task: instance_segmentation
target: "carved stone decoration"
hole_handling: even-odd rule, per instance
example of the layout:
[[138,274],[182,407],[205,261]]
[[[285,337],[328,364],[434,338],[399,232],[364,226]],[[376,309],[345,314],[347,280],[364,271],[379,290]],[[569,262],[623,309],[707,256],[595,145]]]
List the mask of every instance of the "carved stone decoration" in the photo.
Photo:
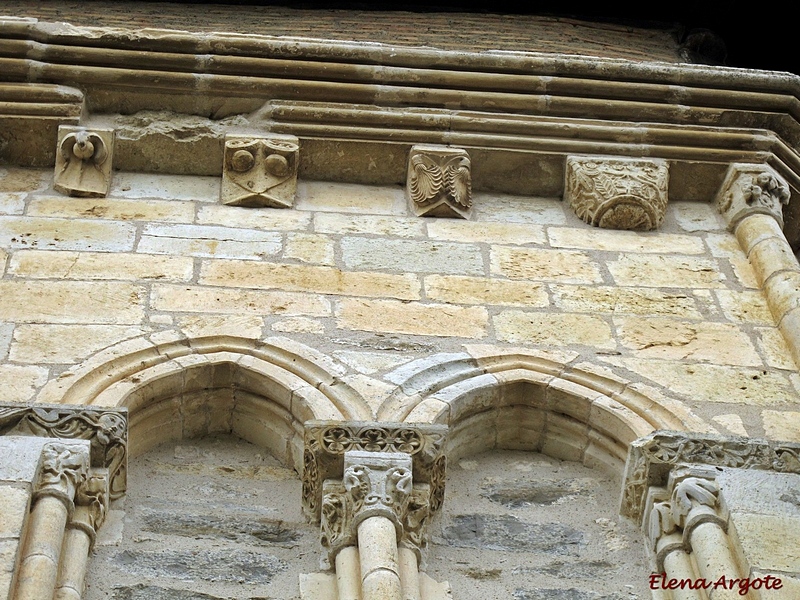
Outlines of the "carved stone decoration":
[[688,434],[676,432],[657,432],[639,439],[631,444],[625,470],[625,480],[620,512],[640,523],[645,509],[647,488],[654,486],[665,486],[673,469],[681,465],[705,465],[711,467],[725,467],[767,470],[788,473],[800,473],[800,443],[777,442],[750,438],[728,437],[705,434]]
[[323,485],[323,492],[320,523],[321,527],[320,542],[328,553],[330,564],[334,563],[336,553],[341,549],[348,546],[353,546],[357,544],[357,530],[352,525],[353,512],[349,495],[341,481],[326,480]]
[[426,145],[417,145],[412,147],[409,154],[407,180],[407,193],[412,211],[418,216],[469,218],[472,205],[471,176],[471,162],[466,150],[444,146]]
[[402,532],[402,526],[412,487],[412,462],[410,456],[404,453],[394,453],[359,451],[350,451],[345,454],[345,468],[343,478],[343,484],[351,499],[353,514],[353,525],[357,527],[362,520],[374,516],[382,516],[394,522],[398,531]]
[[293,206],[296,192],[299,155],[299,140],[295,136],[287,135],[273,134],[265,137],[258,137],[235,135],[227,135],[225,141],[221,199],[222,203],[235,206],[289,208]]
[[344,470],[344,457],[346,452],[361,450],[371,452],[399,452],[411,455],[413,466],[412,470],[415,488],[419,483],[430,483],[429,501],[432,511],[436,511],[441,505],[444,495],[446,461],[443,451],[448,427],[439,425],[412,425],[400,423],[308,421],[305,426],[304,472],[302,476],[303,488],[303,508],[307,518],[314,522],[319,522],[321,509],[323,481],[327,479],[340,478]]
[[39,405],[27,407],[16,404],[0,404],[0,435],[27,435],[31,436],[89,440],[91,451],[91,466],[108,469],[110,499],[116,499],[124,495],[127,484],[127,409],[105,409],[89,407],[80,407]]
[[782,229],[784,223],[782,214],[783,206],[788,204],[790,197],[790,189],[785,180],[767,165],[734,163],[729,168],[716,200],[718,209],[725,219],[729,229],[733,230],[740,221],[751,214],[766,214],[774,217]]
[[663,220],[668,202],[668,169],[665,161],[652,159],[641,159],[569,156],[566,162],[564,198],[580,218],[586,222],[602,228],[632,230],[651,230],[657,228]]
[[109,500],[108,473],[107,469],[90,469],[84,482],[77,490],[75,501],[76,507],[76,512],[73,516],[73,525],[84,529],[93,541],[96,532],[104,522],[108,507]]
[[43,447],[41,469],[35,495],[40,496],[53,496],[59,498],[72,510],[76,491],[86,479],[89,467],[89,453],[85,446],[55,442],[50,442]]
[[114,131],[110,129],[95,129],[89,130],[79,127],[59,126],[55,168],[54,189],[71,196],[102,197],[107,195],[110,187],[114,140]]

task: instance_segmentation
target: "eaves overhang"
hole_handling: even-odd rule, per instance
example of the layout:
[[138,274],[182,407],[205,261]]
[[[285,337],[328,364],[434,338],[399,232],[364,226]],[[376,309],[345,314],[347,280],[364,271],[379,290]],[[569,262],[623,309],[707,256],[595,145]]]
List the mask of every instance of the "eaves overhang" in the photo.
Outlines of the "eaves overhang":
[[[19,18],[0,18],[0,159],[6,162],[41,166],[54,163],[56,125],[78,123],[131,128],[129,115],[147,114],[150,122],[175,114],[195,116],[202,127],[189,164],[181,136],[118,135],[115,169],[220,175],[225,134],[267,131],[296,135],[301,143],[300,177],[386,185],[404,183],[407,152],[414,143],[447,144],[467,149],[473,159],[474,189],[551,196],[562,194],[565,156],[580,154],[661,158],[670,162],[670,199],[708,201],[714,197],[731,162],[767,163],[788,180],[793,200],[784,212],[787,237],[795,248],[800,244],[800,77],[790,74],[696,65],[647,62],[558,54],[494,51],[468,52],[291,37],[139,29],[84,27]],[[358,152],[369,154],[369,160],[352,160]]]

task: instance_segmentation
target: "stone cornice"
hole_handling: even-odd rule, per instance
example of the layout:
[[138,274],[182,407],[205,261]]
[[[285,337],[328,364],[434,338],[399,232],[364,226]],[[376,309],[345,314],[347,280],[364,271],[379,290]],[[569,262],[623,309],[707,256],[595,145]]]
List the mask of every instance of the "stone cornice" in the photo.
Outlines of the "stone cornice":
[[[0,76],[4,81],[32,85],[31,90],[54,84],[75,86],[86,94],[84,127],[115,127],[103,114],[167,111],[209,119],[202,127],[203,151],[192,152],[192,164],[178,163],[174,146],[182,141],[162,134],[160,147],[131,149],[132,144],[146,145],[146,133],[129,139],[120,134],[115,169],[219,175],[225,134],[283,133],[298,136],[301,147],[299,177],[384,185],[403,182],[407,152],[414,143],[448,145],[466,149],[473,160],[473,189],[537,195],[560,195],[564,156],[580,154],[658,158],[671,161],[671,178],[692,185],[670,185],[670,199],[707,201],[715,195],[730,162],[767,163],[797,192],[800,186],[800,76],[729,68],[523,52],[460,52],[379,44],[251,35],[160,30],[85,27],[0,17]],[[46,154],[30,161],[29,140],[12,136],[14,143],[0,157],[13,163],[39,165],[54,160],[55,144],[46,147]],[[371,151],[378,170],[342,165],[332,146],[339,144],[360,152]],[[789,242],[800,245],[800,202],[792,201],[785,213]],[[149,155],[149,164],[137,164],[135,156]],[[71,114],[59,124],[76,124]],[[540,176],[560,170],[553,178]]]

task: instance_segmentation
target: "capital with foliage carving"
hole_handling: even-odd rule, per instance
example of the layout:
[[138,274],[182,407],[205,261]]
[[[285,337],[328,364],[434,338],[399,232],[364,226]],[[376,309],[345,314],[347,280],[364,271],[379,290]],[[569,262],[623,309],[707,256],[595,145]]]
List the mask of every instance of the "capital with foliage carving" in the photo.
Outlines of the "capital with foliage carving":
[[757,164],[735,163],[730,166],[716,201],[717,207],[731,231],[742,219],[753,214],[766,214],[772,216],[782,228],[784,223],[782,211],[784,205],[788,204],[790,197],[790,189],[785,180],[767,165]]
[[601,156],[569,156],[566,163],[564,198],[582,220],[595,226],[612,229],[635,230],[651,230],[657,228],[663,220],[668,202],[668,170],[666,161],[653,159],[612,158]]

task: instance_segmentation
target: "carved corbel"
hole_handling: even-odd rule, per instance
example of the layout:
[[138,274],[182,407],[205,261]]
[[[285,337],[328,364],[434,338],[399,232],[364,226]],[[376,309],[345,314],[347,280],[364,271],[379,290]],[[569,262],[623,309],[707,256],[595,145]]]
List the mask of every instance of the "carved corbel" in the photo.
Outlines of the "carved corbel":
[[59,126],[54,181],[54,189],[70,196],[103,197],[107,195],[110,187],[114,140],[114,131],[110,129],[87,129],[79,127]]
[[406,189],[412,211],[416,216],[469,218],[472,205],[471,174],[471,162],[466,150],[444,146],[424,145],[412,146],[409,156]]
[[89,451],[85,446],[73,444],[66,444],[58,442],[50,442],[43,447],[41,468],[38,482],[34,496],[34,502],[40,498],[48,496],[57,498],[71,511],[74,507],[74,499],[78,488],[85,482],[89,467]]
[[249,207],[292,208],[295,199],[299,158],[299,139],[290,135],[272,134],[264,137],[233,135],[226,136],[225,141],[221,197],[222,204]]
[[716,199],[717,208],[727,223],[729,230],[733,230],[745,217],[754,214],[766,214],[772,216],[782,229],[784,223],[782,214],[783,206],[788,204],[790,197],[790,190],[787,182],[768,165],[757,164],[735,163],[730,166],[725,179]]
[[569,156],[566,161],[564,198],[580,218],[586,222],[602,228],[632,230],[651,230],[657,228],[663,220],[668,202],[668,169],[666,161],[653,159],[612,158],[600,156]]

